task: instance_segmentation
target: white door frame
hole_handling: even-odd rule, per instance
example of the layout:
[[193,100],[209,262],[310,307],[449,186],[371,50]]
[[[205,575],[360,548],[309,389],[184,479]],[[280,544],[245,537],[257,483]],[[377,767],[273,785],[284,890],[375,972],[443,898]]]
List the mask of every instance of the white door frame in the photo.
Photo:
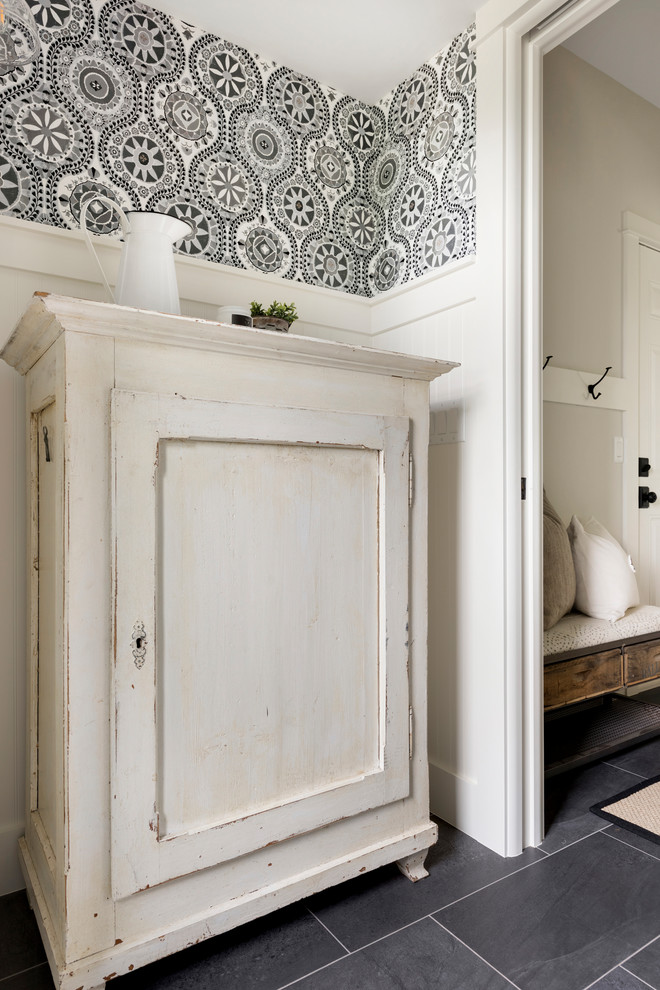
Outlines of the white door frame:
[[[542,57],[618,1],[614,0],[490,0],[477,14],[477,63],[478,67],[477,156],[479,171],[478,324],[501,340],[505,409],[503,448],[505,475],[504,559],[506,651],[504,672],[506,707],[503,717],[505,764],[506,854],[514,855],[527,845],[537,845],[543,838],[542,552],[542,398],[541,375],[542,308]],[[527,480],[527,501],[520,501],[521,476]]]

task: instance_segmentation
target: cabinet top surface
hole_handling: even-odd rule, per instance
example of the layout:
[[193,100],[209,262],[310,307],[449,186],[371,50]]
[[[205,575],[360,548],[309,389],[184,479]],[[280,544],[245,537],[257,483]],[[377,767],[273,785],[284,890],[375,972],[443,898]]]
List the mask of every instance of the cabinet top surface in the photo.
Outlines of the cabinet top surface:
[[368,373],[430,381],[456,367],[455,362],[413,356],[372,348],[295,335],[222,324],[199,319],[165,314],[50,294],[36,293],[0,355],[5,362],[25,374],[60,335],[65,331],[205,350],[244,354],[296,363],[309,363],[362,371]]

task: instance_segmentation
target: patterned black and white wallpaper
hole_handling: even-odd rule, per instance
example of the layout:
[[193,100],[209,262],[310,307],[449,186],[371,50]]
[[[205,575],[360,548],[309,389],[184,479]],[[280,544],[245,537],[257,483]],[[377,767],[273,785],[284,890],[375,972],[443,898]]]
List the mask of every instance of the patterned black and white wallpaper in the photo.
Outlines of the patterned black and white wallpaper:
[[[115,0],[26,0],[39,27],[40,53],[37,62],[0,74],[0,213],[61,227],[78,227],[81,197],[93,190],[105,193],[126,208],[162,210],[189,220],[194,228],[177,250],[220,263],[370,297],[475,251],[475,62],[472,27],[373,107],[228,42],[139,3]],[[117,215],[97,201],[90,212],[89,229],[100,234],[118,231]]]

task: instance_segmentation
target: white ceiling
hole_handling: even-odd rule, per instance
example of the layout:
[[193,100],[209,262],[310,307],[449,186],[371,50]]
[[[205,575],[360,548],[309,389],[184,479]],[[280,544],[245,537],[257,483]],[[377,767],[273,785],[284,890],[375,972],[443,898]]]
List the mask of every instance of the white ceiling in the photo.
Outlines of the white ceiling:
[[[368,103],[376,103],[474,21],[476,11],[486,0],[337,0],[325,6],[306,0],[152,0],[152,5],[219,36]],[[660,0],[621,0],[564,44],[577,55],[660,108],[660,76],[658,52],[660,33]]]
[[328,4],[305,0],[152,0],[151,5],[270,59],[371,104],[376,103],[425,62],[445,46],[474,20],[476,10],[485,0],[335,0]]
[[565,42],[565,47],[581,58],[607,74],[648,101],[660,107],[660,0],[619,0],[618,3]]

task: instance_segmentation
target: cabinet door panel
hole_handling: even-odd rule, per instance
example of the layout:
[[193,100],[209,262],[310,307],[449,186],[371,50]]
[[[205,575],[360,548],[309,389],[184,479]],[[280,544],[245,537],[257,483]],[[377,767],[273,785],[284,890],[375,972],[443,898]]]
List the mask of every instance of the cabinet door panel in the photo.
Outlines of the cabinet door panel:
[[378,500],[378,455],[377,451],[296,445],[177,440],[161,441],[158,478],[160,547],[157,563],[157,708],[160,833],[166,836],[238,818],[379,770],[377,526]]
[[406,635],[408,420],[250,406],[115,391],[113,402],[116,574],[115,734],[113,879],[119,896],[408,795]]

